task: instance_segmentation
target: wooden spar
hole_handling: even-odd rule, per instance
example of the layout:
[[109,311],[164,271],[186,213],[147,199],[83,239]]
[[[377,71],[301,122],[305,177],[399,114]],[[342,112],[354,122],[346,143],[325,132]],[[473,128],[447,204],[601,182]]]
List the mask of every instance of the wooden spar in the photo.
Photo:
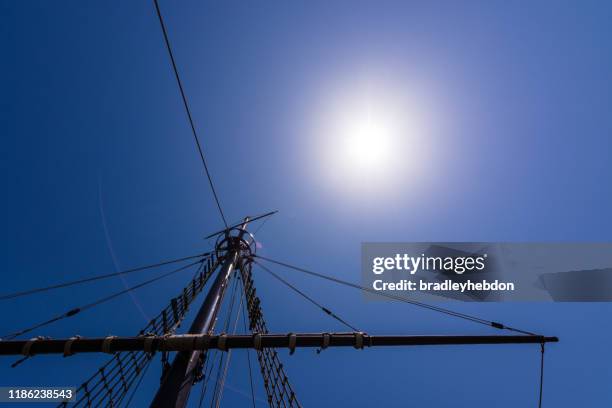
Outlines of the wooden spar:
[[41,354],[63,354],[100,352],[104,350],[111,353],[122,351],[169,351],[190,352],[211,349],[229,350],[235,348],[247,349],[276,348],[290,348],[293,342],[295,348],[354,347],[358,348],[396,346],[472,345],[497,344],[540,344],[559,341],[558,337],[528,335],[370,335],[356,331],[355,333],[322,333],[227,335],[192,335],[122,337],[24,340],[0,341],[0,355]]

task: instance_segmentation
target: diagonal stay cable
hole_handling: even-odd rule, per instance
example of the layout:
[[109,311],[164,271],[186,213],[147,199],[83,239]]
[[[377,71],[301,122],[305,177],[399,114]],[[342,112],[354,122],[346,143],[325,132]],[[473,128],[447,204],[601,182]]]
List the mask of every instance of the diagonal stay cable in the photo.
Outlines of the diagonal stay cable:
[[330,276],[291,265],[283,262],[277,261],[258,255],[252,256],[293,270],[294,270],[316,277],[377,295],[395,300],[455,317],[503,330],[507,330],[529,335],[537,335],[534,333],[507,326],[501,323],[484,319],[463,313],[458,312],[421,302],[413,300],[400,296],[378,291],[353,283]]
[[319,303],[290,283],[268,268],[260,263],[261,262],[254,261],[258,266],[278,280],[303,297],[308,301],[313,304],[320,309],[325,313],[353,331],[358,333],[360,330],[356,328],[337,315],[329,309]]
[[167,265],[210,255],[210,252],[200,254],[176,259],[126,270],[118,272],[99,275],[52,285],[51,286],[36,288],[18,292],[16,292],[0,296],[0,301],[5,300],[12,299],[29,295],[72,286],[95,281],[146,270],[156,268]]
[[136,285],[104,297],[92,302],[79,307],[74,308],[64,313],[25,329],[0,337],[0,339],[9,340],[21,335],[53,323],[60,320],[71,317],[83,311],[94,307],[109,301],[124,294],[140,288],[189,268],[204,261],[199,260],[165,273]]
[[163,34],[164,40],[170,59],[185,109],[192,132],[206,175],[221,217],[226,228],[228,227],[228,225],[224,214],[209,170],[205,158],[194,123],[187,99],[184,91],[170,43],[166,28],[159,6],[158,1],[154,0],[154,4]]

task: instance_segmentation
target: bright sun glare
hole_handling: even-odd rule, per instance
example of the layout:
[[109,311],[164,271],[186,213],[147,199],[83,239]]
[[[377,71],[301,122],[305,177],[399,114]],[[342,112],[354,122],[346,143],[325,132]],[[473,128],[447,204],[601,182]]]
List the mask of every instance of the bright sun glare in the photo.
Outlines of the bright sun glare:
[[328,145],[332,153],[330,158],[328,175],[333,183],[343,188],[347,187],[352,190],[359,191],[377,189],[388,183],[393,176],[397,174],[398,165],[401,158],[402,147],[407,135],[402,127],[392,106],[388,107],[383,103],[390,101],[368,99],[363,101],[353,101],[349,103],[340,111],[335,112],[330,122],[331,126],[327,132],[328,136]]
[[391,149],[394,135],[391,126],[383,118],[374,116],[370,111],[363,116],[353,118],[343,131],[344,146],[343,148],[345,157],[349,165],[354,167],[354,171],[359,169],[370,171],[375,170],[385,165],[385,162],[391,159],[390,150]]
[[338,90],[331,89],[323,95],[323,102],[317,105],[318,111],[314,121],[313,138],[309,138],[316,161],[316,181],[336,193],[351,193],[354,198],[356,194],[366,198],[375,194],[390,191],[395,187],[413,185],[422,180],[430,146],[423,113],[423,104],[420,99],[416,99],[416,92],[410,95],[404,94],[401,88],[375,83],[352,83]]

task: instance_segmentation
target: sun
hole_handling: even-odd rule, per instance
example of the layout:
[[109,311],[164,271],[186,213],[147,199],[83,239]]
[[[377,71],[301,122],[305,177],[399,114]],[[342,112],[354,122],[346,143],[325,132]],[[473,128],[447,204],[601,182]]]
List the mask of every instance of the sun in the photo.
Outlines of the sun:
[[323,92],[311,121],[312,129],[306,139],[309,153],[308,170],[317,186],[325,188],[336,196],[362,202],[375,200],[377,196],[413,186],[425,179],[432,149],[429,127],[429,115],[424,115],[427,104],[417,96],[416,88],[389,85],[372,81],[364,84],[356,82],[338,88],[330,87],[329,91]]
[[374,114],[370,109],[366,112],[362,113],[357,113],[344,124],[344,129],[341,130],[343,144],[340,149],[343,158],[346,162],[345,165],[355,171],[374,171],[381,170],[391,158],[391,153],[393,146],[393,140],[396,136],[393,131],[393,127],[388,118],[384,118],[384,116]]
[[404,134],[393,110],[386,106],[383,100],[371,99],[355,100],[345,105],[344,109],[338,110],[330,121],[331,125],[326,131],[328,144],[331,152],[328,158],[328,177],[338,186],[349,187],[353,190],[368,190],[387,183],[394,173]]

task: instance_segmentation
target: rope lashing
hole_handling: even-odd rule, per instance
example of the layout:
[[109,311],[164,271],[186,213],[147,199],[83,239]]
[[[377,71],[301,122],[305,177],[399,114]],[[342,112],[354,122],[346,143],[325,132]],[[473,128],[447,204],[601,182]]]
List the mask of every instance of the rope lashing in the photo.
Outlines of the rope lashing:
[[74,355],[75,353],[71,350],[73,342],[76,340],[81,339],[81,336],[77,335],[72,337],[65,343],[64,347],[64,351],[63,355],[64,357],[68,357]]
[[22,350],[21,354],[27,357],[29,357],[33,355],[30,350],[34,342],[44,339],[45,338],[41,336],[37,336],[32,338],[25,343],[22,349]]
[[113,354],[114,353],[110,350],[111,342],[118,336],[107,336],[104,340],[102,344],[102,352],[105,353],[109,354]]
[[227,351],[226,343],[227,339],[227,334],[225,333],[221,333],[218,338],[218,348],[223,351]]
[[149,354],[153,352],[152,350],[152,346],[154,339],[154,334],[148,334],[144,336],[144,351]]
[[255,333],[253,336],[253,340],[254,348],[259,351],[261,351],[262,350],[261,335],[260,333]]
[[356,332],[354,333],[355,339],[355,349],[363,349],[363,332]]
[[290,333],[288,334],[289,340],[288,346],[290,353],[288,354],[292,355],[294,354],[296,346],[297,337],[295,333]]

